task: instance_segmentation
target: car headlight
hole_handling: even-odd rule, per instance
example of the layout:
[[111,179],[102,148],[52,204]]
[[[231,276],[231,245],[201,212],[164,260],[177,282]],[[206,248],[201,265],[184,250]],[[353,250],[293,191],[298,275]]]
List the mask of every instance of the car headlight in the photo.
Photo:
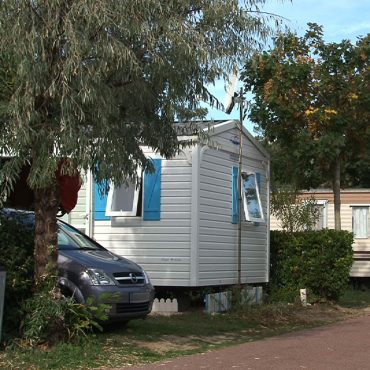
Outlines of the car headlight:
[[91,281],[92,285],[115,285],[115,283],[103,270],[97,269],[87,269],[86,271]]
[[145,282],[146,284],[150,284],[151,283],[148,275],[143,269],[142,271],[144,276]]

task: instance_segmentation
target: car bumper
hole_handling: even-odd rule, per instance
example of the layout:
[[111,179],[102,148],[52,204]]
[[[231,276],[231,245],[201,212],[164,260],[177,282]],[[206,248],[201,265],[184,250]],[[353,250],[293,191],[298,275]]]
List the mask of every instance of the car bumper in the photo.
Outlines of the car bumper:
[[112,307],[108,313],[109,319],[114,320],[123,320],[144,317],[151,312],[155,293],[154,294],[154,289],[150,284],[138,287],[128,287],[117,289],[117,286],[89,286],[85,287],[83,294],[87,300],[90,296],[95,304],[107,304]]

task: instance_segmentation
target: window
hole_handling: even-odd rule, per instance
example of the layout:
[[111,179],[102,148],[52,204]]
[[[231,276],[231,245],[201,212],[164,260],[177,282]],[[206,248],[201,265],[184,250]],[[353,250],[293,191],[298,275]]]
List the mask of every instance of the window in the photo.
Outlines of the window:
[[353,207],[352,208],[352,227],[355,238],[369,238],[370,236],[370,218],[369,214],[370,214],[369,210],[370,206],[355,206]]
[[106,207],[106,216],[141,216],[141,211],[142,205],[141,198],[142,191],[141,180],[141,176],[138,175],[138,185],[133,181],[129,181],[125,183],[118,187],[111,185],[108,195]]
[[63,223],[59,223],[58,238],[58,246],[59,250],[101,250],[102,248],[97,244],[86,236],[78,232],[71,226]]
[[315,208],[318,210],[319,214],[319,218],[317,219],[316,223],[313,227],[313,230],[321,230],[327,227],[327,201],[323,201],[319,200],[315,202],[317,203],[316,204]]
[[151,159],[154,168],[154,172],[150,173],[146,170],[143,175],[141,172],[137,174],[138,179],[137,183],[132,182],[128,182],[119,187],[114,187],[114,184],[110,184],[108,195],[102,194],[99,190],[99,184],[95,183],[94,188],[94,219],[97,221],[110,221],[111,217],[130,216],[142,216],[144,221],[160,221],[161,217],[161,182],[162,160],[158,158]]
[[255,173],[248,173],[242,172],[242,180],[243,188],[242,195],[244,208],[245,218],[248,221],[253,221],[258,222],[263,221],[263,215],[261,203],[258,186]]

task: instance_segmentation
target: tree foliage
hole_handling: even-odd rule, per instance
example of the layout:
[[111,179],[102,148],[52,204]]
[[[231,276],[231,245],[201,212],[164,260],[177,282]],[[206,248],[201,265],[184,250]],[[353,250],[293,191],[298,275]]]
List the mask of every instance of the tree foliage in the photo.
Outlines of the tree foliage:
[[324,43],[322,28],[315,24],[309,24],[309,28],[302,38],[291,32],[277,36],[270,51],[255,54],[247,60],[243,75],[246,88],[254,93],[255,99],[250,112],[250,118],[258,127],[267,144],[275,151],[278,157],[287,159],[277,163],[278,172],[281,182],[294,180],[297,186],[304,188],[314,187],[326,183],[333,187],[334,193],[338,195],[341,184],[355,186],[369,184],[365,168],[369,167],[370,111],[369,67],[370,45],[370,34],[359,39],[354,46],[348,39],[338,43]]
[[[0,8],[0,146],[4,155],[12,158],[0,169],[0,199],[5,200],[25,163],[31,164],[28,183],[35,193],[36,229],[36,256],[45,255],[47,245],[56,245],[55,215],[58,201],[58,191],[54,176],[61,157],[70,159],[63,164],[63,172],[72,173],[77,169],[92,170],[95,180],[102,184],[108,179],[119,185],[128,177],[136,178],[136,167],[150,167],[150,163],[142,152],[141,144],[148,145],[165,157],[173,156],[179,147],[173,125],[174,119],[187,120],[205,115],[204,109],[199,108],[200,99],[211,100],[206,87],[217,79],[226,77],[244,57],[257,48],[271,30],[268,21],[259,11],[265,0],[226,1],[220,0],[129,0],[117,1],[109,0],[93,1],[26,0],[3,2]],[[45,266],[46,260],[37,260],[35,264]],[[38,244],[43,244],[44,249],[37,249]],[[47,239],[42,236],[49,232]]]
[[283,230],[290,233],[309,230],[313,230],[316,224],[319,219],[320,215],[316,200],[312,197],[302,198],[300,192],[292,186],[285,184],[286,185],[274,186],[271,196],[271,212],[278,220]]

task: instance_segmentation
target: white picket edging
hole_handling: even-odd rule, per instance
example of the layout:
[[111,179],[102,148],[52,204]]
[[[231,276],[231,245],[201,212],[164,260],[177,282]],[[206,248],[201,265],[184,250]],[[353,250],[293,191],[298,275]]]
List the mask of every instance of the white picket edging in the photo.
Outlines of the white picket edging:
[[178,313],[178,304],[177,299],[164,299],[162,298],[159,300],[156,298],[153,303],[152,312],[153,313],[165,315],[169,315],[171,314]]

